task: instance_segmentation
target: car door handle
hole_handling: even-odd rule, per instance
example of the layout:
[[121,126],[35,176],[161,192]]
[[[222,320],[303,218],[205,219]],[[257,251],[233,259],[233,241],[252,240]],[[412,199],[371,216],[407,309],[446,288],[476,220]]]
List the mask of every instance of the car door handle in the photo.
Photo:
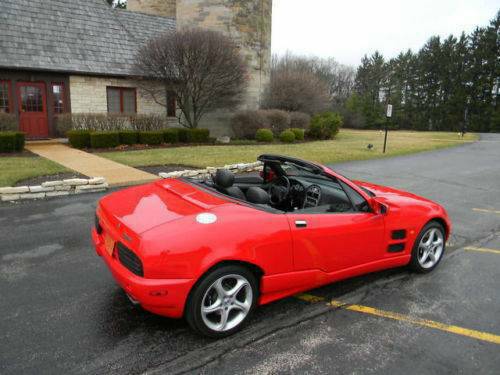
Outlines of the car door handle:
[[304,220],[297,220],[296,219],[295,224],[297,228],[302,228],[307,227],[307,222]]

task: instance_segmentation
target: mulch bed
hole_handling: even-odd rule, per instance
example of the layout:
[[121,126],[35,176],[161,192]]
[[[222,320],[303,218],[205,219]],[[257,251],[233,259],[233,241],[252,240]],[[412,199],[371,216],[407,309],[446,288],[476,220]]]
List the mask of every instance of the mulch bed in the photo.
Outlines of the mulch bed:
[[203,169],[199,167],[180,165],[168,164],[170,165],[165,165],[143,166],[139,166],[134,168],[153,174],[158,175],[158,173],[163,172],[167,172],[165,173],[183,170],[192,170]]
[[0,153],[0,157],[39,157],[38,155],[31,152],[25,149],[22,152]]
[[89,178],[89,177],[79,173],[75,172],[63,172],[65,173],[52,174],[54,175],[39,176],[23,180],[17,182],[14,186],[26,186],[39,185],[46,181],[54,181],[73,178]]
[[[151,146],[142,144],[130,145],[122,145],[112,148],[86,149],[88,148],[82,150],[89,153],[118,152],[127,151],[149,150],[154,149],[164,149],[184,147],[209,146],[220,146],[243,145],[256,145],[256,142],[250,142],[220,143],[187,143],[165,144],[155,145]],[[264,144],[270,144],[268,143],[261,143]]]

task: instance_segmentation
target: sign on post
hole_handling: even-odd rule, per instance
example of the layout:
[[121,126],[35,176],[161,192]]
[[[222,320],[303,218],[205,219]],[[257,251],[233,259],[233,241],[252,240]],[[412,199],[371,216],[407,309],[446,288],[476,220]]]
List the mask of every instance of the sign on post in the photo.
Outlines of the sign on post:
[[392,110],[393,106],[390,104],[387,105],[387,109],[386,116],[389,118],[393,117],[392,116]]
[[[387,122],[386,120],[385,127],[385,132],[383,149],[383,153],[387,152],[386,151],[387,140],[388,130],[387,126]],[[386,116],[388,119],[392,117],[392,111],[393,107],[391,104],[387,104]]]

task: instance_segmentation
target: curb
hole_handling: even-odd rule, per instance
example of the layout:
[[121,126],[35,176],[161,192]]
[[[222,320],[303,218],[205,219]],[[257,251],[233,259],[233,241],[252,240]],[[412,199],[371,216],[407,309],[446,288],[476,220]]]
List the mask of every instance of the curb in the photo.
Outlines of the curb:
[[[13,202],[21,200],[33,200],[53,197],[66,196],[87,193],[102,192],[107,190],[109,185],[104,177],[95,177],[87,179],[77,178],[53,181],[47,181],[39,185],[8,187],[0,187],[0,202]],[[242,163],[226,165],[220,168],[212,167],[196,170],[184,170],[165,173],[161,171],[158,175],[162,178],[195,177],[202,178],[210,177],[217,169],[226,169],[230,170],[234,173],[242,173],[262,170],[263,166],[262,162],[256,162],[252,163]]]
[[54,181],[48,181],[44,182],[40,185],[9,187],[0,187],[0,201],[5,202],[11,202],[20,200],[39,199],[48,197],[65,196],[85,193],[100,192],[107,190],[109,186],[104,177],[95,177],[87,179],[77,178]]
[[162,178],[195,177],[204,178],[208,177],[218,169],[226,169],[230,170],[234,173],[240,173],[256,171],[262,171],[263,165],[260,161],[252,163],[242,163],[226,165],[222,167],[208,167],[204,169],[194,170],[184,170],[165,173],[166,172],[160,172],[158,175]]

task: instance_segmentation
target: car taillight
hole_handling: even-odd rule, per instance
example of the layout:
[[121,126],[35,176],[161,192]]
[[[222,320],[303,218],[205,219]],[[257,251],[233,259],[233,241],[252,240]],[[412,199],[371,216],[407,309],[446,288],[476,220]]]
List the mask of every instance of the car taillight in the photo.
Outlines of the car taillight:
[[96,231],[98,234],[102,234],[102,230],[103,231],[99,221],[99,218],[96,213],[95,216],[95,227]]
[[117,246],[118,254],[118,258],[121,264],[133,273],[139,276],[143,277],[144,275],[143,266],[142,262],[138,256],[131,250],[122,243],[118,241]]

